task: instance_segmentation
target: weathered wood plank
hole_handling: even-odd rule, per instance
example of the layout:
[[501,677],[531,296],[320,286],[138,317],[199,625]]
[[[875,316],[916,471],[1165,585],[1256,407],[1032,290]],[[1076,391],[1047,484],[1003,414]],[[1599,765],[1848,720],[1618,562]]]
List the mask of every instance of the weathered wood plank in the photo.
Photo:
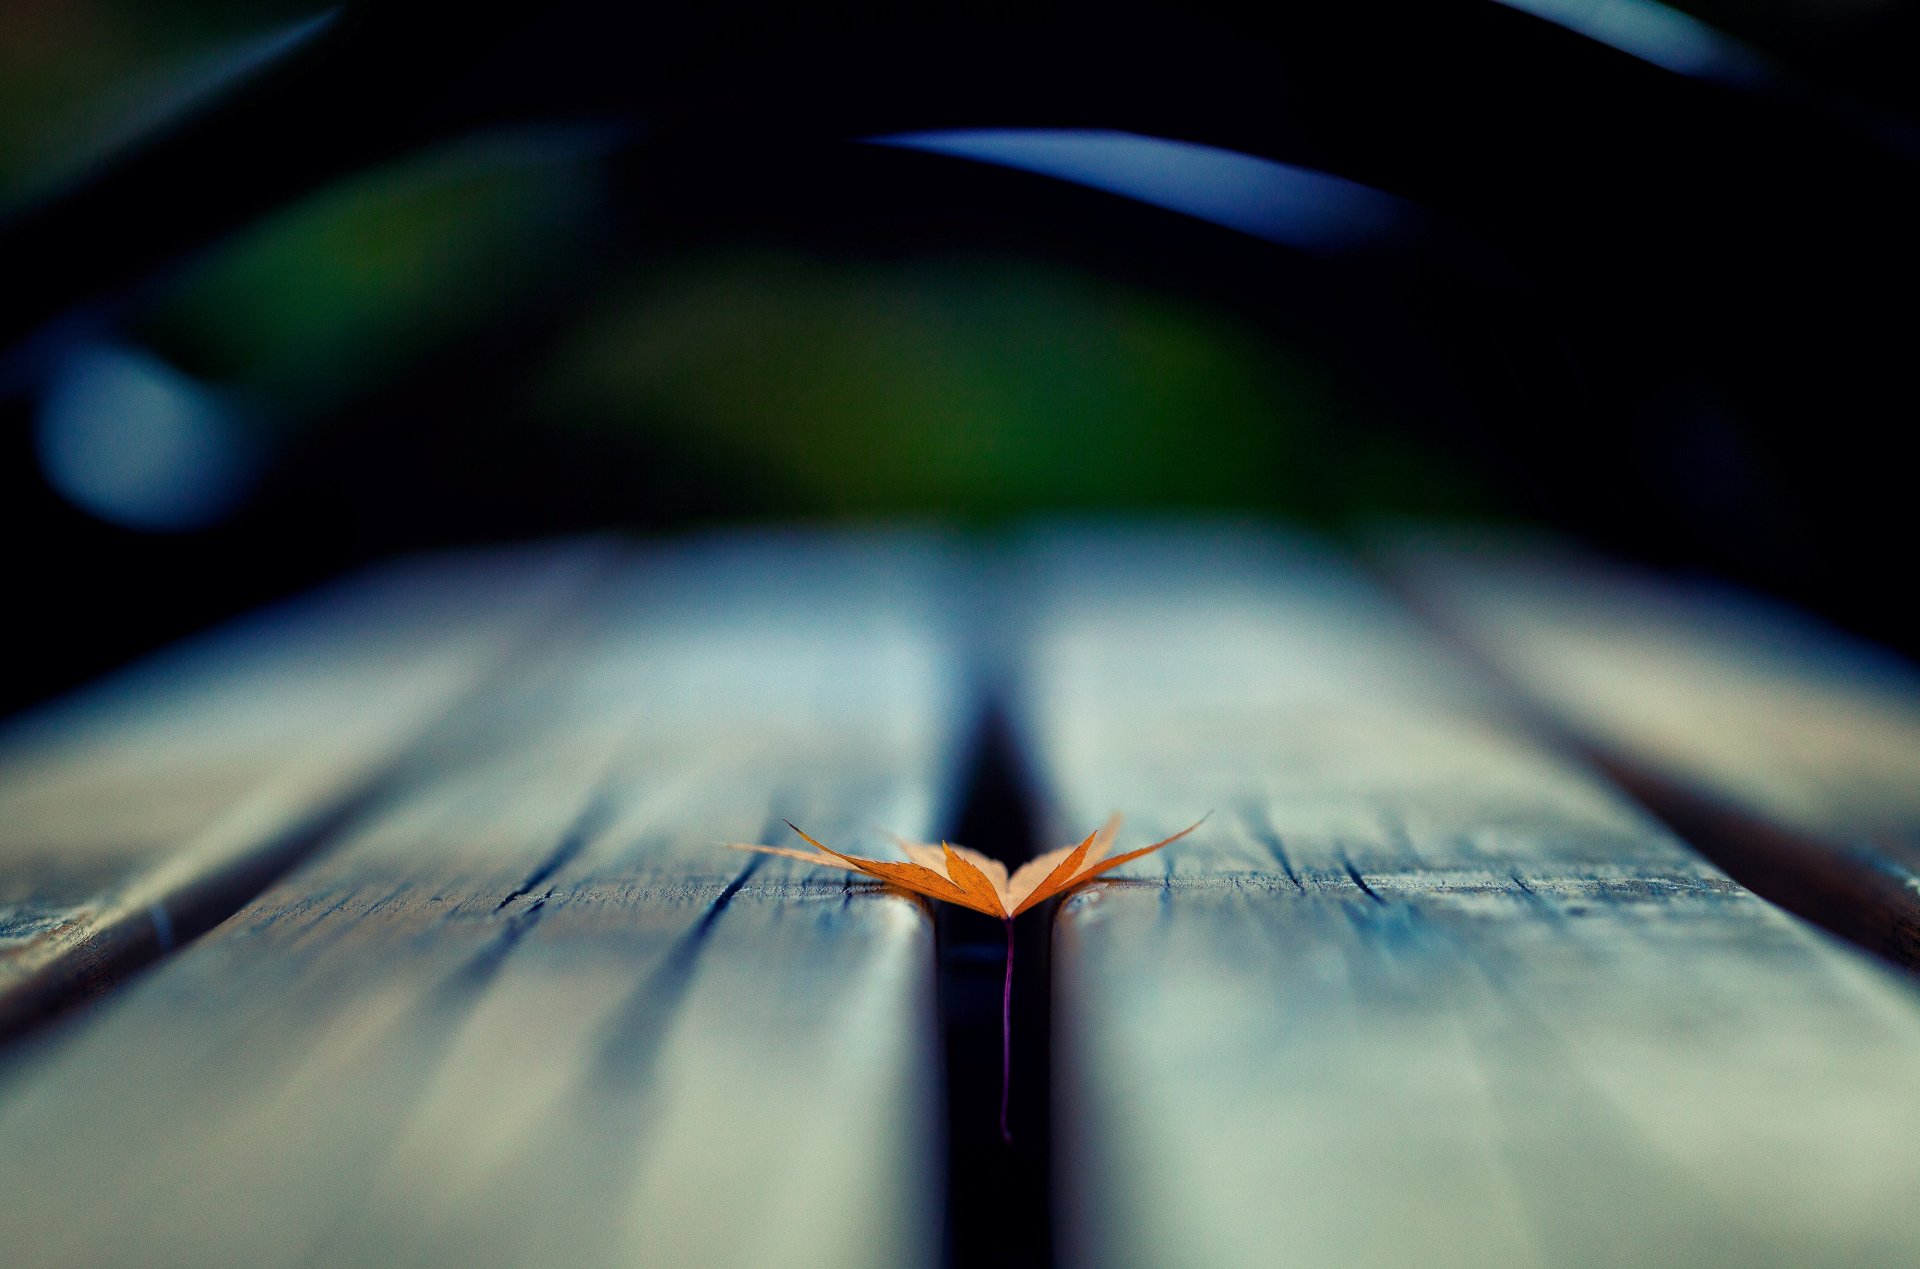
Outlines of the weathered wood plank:
[[872,825],[924,833],[949,811],[967,690],[942,637],[940,574],[926,543],[717,541],[648,555],[602,587],[598,605],[426,766],[409,790],[209,935],[112,999],[72,1037],[16,1079],[0,1115],[0,1241],[11,1264],[638,1264],[913,1265],[937,1258],[938,1091],[930,916],[917,902],[794,863],[722,850],[724,840],[767,840],[782,814],[847,842],[872,841]]
[[1393,572],[1419,604],[1527,693],[1554,725],[1571,735],[1648,804],[1754,889],[1901,963],[1920,967],[1920,669],[1781,605],[1722,584],[1668,578],[1607,563],[1535,540],[1431,534],[1403,537],[1387,555]]
[[415,741],[588,587],[606,549],[590,542],[422,558],[374,569],[168,650],[101,683],[10,723],[0,742],[0,1035],[92,993],[234,911],[362,799]]
[[1251,536],[1198,532],[1129,539],[1060,537],[1033,549],[1027,583],[1031,611],[1018,716],[1056,837],[1123,807],[1142,841],[1217,809],[1201,833],[1064,903],[1055,923],[1056,1129],[1067,1262],[1088,1265],[1846,1265],[1904,1262],[1919,1244],[1920,1002],[1909,984],[1737,887],[1601,781],[1529,741],[1471,672],[1339,561]]

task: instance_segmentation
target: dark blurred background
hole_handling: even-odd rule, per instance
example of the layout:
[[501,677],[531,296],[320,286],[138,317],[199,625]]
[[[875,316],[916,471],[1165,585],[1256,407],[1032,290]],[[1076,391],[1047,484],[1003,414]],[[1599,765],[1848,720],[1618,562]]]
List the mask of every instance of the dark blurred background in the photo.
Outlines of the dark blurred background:
[[650,533],[709,523],[831,518],[995,526],[1049,511],[1279,516],[1343,535],[1395,515],[1536,521],[1631,558],[1736,577],[1913,653],[1920,645],[1907,591],[1920,185],[1920,29],[1913,6],[1880,0],[1548,0],[1310,5],[1251,19],[1211,5],[706,6],[682,12],[563,3],[495,13],[417,2],[328,9],[264,0],[0,0],[0,493],[13,559],[4,709],[36,700],[173,637],[366,560],[414,548],[610,527]]

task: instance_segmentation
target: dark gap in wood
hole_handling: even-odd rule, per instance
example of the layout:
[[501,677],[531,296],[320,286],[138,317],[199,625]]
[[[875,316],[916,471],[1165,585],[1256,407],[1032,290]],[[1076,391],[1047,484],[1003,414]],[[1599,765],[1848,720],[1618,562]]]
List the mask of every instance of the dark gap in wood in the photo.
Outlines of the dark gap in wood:
[[591,1079],[598,1086],[613,1090],[651,1087],[653,1071],[672,1024],[678,1018],[707,938],[734,898],[746,886],[767,857],[750,855],[739,873],[714,897],[697,923],[682,935],[658,970],[633,991],[606,1030],[604,1041],[594,1062]]
[[1866,838],[1871,847],[1899,867],[1920,875],[1920,836],[1914,836],[1910,830],[1906,832],[1894,832],[1882,831],[1868,834]]
[[1733,880],[1764,899],[1908,971],[1920,971],[1920,876],[1909,860],[1886,852],[1887,840],[1864,835],[1857,844],[1838,843],[1788,829],[1761,816],[1595,744],[1543,708],[1436,605],[1425,600],[1410,574],[1374,560],[1374,575],[1473,669],[1501,690],[1503,705],[1541,744],[1577,764],[1598,770]]
[[[381,770],[266,841],[182,885],[165,899],[127,910],[104,922],[87,937],[84,950],[63,955],[33,978],[15,983],[0,998],[0,1045],[7,1045],[71,1015],[178,952],[253,901],[284,876],[346,835],[369,811],[412,784],[430,777],[439,758],[436,748],[458,738],[498,703],[498,684],[524,683],[528,668],[592,606],[606,579],[614,577],[619,558],[609,554],[580,586],[578,593],[512,637],[493,665],[431,714]],[[543,878],[529,878],[527,890]],[[105,908],[120,900],[110,895]],[[589,816],[607,809],[595,806]]]
[[157,962],[177,952],[247,904],[281,876],[336,837],[390,792],[392,781],[382,778],[324,808],[279,836],[217,870],[199,876],[164,900],[127,910],[102,924],[88,938],[84,953],[63,956],[34,977],[17,982],[0,1000],[0,1041],[10,1042],[97,1000]]
[[1376,904],[1385,904],[1386,900],[1376,892],[1372,888],[1365,880],[1361,872],[1351,859],[1341,850],[1340,857],[1345,871],[1356,887],[1370,900]]
[[498,974],[517,945],[542,919],[547,904],[555,895],[555,889],[549,888],[545,893],[528,905],[506,918],[499,931],[479,952],[457,970],[442,988],[452,988],[461,999],[478,1001],[485,988]]
[[1590,760],[1676,832],[1735,880],[1758,895],[1910,971],[1920,970],[1920,877],[1865,838],[1856,846],[1825,841],[1786,829],[1683,784],[1606,754],[1594,753]]
[[1250,801],[1242,811],[1241,819],[1245,829],[1252,839],[1264,846],[1280,868],[1285,877],[1298,893],[1305,894],[1307,889],[1295,869],[1282,837],[1274,828],[1266,808],[1256,801]]
[[[1001,997],[1006,946],[1003,922],[944,903],[938,906],[940,1007],[947,1080],[947,1164],[944,1245],[948,1269],[994,1266],[1009,1269],[1049,1269],[1052,1263],[1049,913],[1032,913],[1016,922],[1010,1146],[1001,1141],[998,1119],[1001,1073]],[[964,795],[951,839],[1016,865],[1036,853],[1037,822],[1026,788],[1013,731],[1002,708],[988,706],[974,736]]]
[[594,796],[585,809],[552,850],[525,879],[497,904],[494,911],[499,912],[538,888],[575,857],[613,818],[613,802],[603,790]]

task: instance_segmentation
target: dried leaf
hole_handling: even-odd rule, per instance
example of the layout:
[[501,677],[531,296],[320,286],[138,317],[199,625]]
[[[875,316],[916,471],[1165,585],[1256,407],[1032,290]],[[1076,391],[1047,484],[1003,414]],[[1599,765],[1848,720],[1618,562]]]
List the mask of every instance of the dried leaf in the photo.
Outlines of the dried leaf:
[[732,844],[732,848],[789,857],[870,875],[919,894],[1007,920],[1127,862],[1163,848],[1197,829],[1206,817],[1178,833],[1151,844],[1110,858],[1106,857],[1122,821],[1117,812],[1101,827],[1076,846],[1064,847],[1033,859],[1009,876],[1004,864],[976,851],[942,842],[938,847],[901,840],[900,844],[909,862],[877,860],[844,854],[826,846],[789,822],[789,827],[819,853],[757,844]]

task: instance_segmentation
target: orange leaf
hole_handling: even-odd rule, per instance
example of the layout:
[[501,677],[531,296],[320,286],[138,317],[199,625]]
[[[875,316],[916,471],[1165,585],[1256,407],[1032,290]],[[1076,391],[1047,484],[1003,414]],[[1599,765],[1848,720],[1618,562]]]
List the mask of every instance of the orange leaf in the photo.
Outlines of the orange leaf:
[[1158,842],[1105,860],[1087,869],[1070,883],[1069,887],[1076,886],[1120,865],[1158,850],[1188,835],[1202,825],[1212,812],[1188,827]]
[[1013,915],[1018,915],[1057,893],[1069,883],[1075,873],[1082,865],[1098,834],[1098,829],[1071,851],[1025,896],[1018,900]]
[[983,871],[943,842],[948,875],[966,892],[970,900],[965,905],[992,916],[1009,917],[1002,899],[993,882]]
[[918,864],[871,860],[843,854],[825,846],[788,821],[788,826],[811,845],[833,858],[860,871],[927,896],[972,907],[967,892],[934,870]]
[[900,841],[911,862],[877,860],[844,854],[824,845],[788,821],[788,826],[819,853],[811,854],[791,848],[735,843],[732,848],[775,855],[863,873],[923,895],[1009,921],[1045,900],[1077,887],[1114,868],[1169,845],[1197,829],[1207,817],[1159,842],[1110,858],[1103,858],[1121,822],[1117,814],[1076,846],[1049,853],[1027,863],[1009,879],[1004,865],[984,855],[943,842],[939,848]]

